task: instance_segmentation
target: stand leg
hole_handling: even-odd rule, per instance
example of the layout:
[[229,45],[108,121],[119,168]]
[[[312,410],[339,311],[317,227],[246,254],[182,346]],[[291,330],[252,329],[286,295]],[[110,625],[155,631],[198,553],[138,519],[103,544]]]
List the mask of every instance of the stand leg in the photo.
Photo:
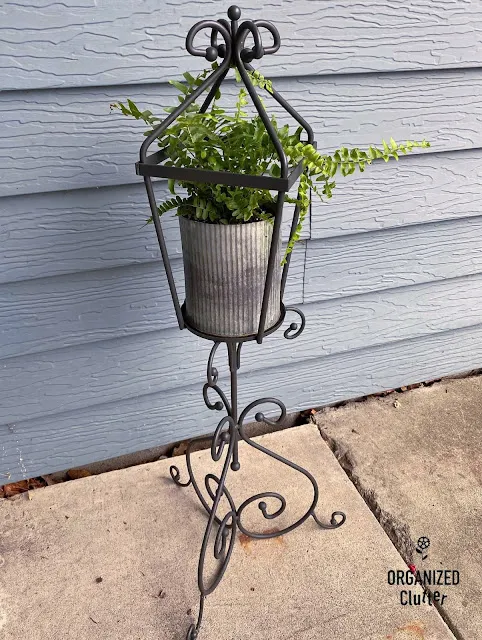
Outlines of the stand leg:
[[[189,627],[186,640],[195,640],[198,636],[204,609],[204,603],[206,596],[213,592],[221,580],[225,572],[233,550],[236,537],[236,510],[232,499],[225,486],[226,478],[232,458],[234,449],[237,444],[236,425],[230,416],[226,416],[220,422],[213,437],[211,448],[212,460],[219,461],[227,443],[228,449],[220,478],[212,474],[208,474],[205,478],[205,486],[213,502],[209,515],[208,521],[202,543],[198,567],[198,585],[200,592],[200,604],[197,622]],[[215,524],[217,528],[213,547],[214,558],[219,562],[214,575],[208,579],[205,578],[205,563],[207,550]],[[230,508],[221,520],[216,516],[222,496],[227,498]],[[227,424],[228,430],[223,430]],[[213,482],[216,488],[211,487]]]
[[[188,630],[186,640],[197,640],[203,618],[205,598],[216,589],[226,570],[234,547],[237,530],[252,538],[263,539],[284,535],[298,527],[311,517],[322,529],[336,529],[346,521],[346,515],[340,511],[333,512],[328,523],[320,520],[315,512],[319,497],[319,489],[316,480],[309,471],[249,438],[245,432],[244,422],[248,414],[260,405],[275,404],[281,412],[276,420],[267,419],[261,411],[255,413],[255,420],[277,426],[286,418],[286,406],[275,398],[262,398],[249,404],[238,417],[237,408],[237,373],[240,366],[241,343],[227,342],[231,384],[230,402],[218,385],[218,370],[213,366],[214,357],[220,343],[215,342],[210,353],[207,370],[207,380],[203,389],[203,395],[206,405],[213,410],[225,410],[228,414],[221,419],[212,437],[210,450],[212,459],[217,462],[224,458],[221,475],[207,474],[203,480],[209,501],[201,490],[192,469],[191,456],[193,445],[204,438],[196,438],[190,441],[186,453],[188,481],[182,482],[178,467],[170,466],[170,474],[176,484],[183,487],[192,486],[209,517],[201,547],[198,568],[198,585],[200,593],[200,603],[197,621]],[[240,467],[238,448],[240,438],[252,447],[305,476],[311,483],[313,490],[313,498],[309,509],[295,522],[275,532],[252,531],[243,526],[242,517],[245,509],[253,503],[257,504],[265,519],[273,520],[286,511],[286,499],[279,492],[263,492],[250,497],[237,508],[226,486],[226,481],[229,470],[238,471]],[[205,572],[206,558],[210,544],[217,564],[212,576],[206,577]],[[293,322],[283,335],[289,339],[296,337],[304,329],[304,318],[301,312],[295,309],[302,319],[301,328]],[[273,511],[268,509],[266,499],[275,499],[280,505]],[[228,509],[224,515],[218,515],[223,497]],[[212,403],[208,396],[212,389],[220,399]]]

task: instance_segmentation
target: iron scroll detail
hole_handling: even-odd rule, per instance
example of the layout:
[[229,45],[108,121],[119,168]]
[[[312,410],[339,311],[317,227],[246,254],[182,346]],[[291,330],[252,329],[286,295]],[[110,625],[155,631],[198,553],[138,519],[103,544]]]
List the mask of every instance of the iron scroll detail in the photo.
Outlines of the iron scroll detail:
[[[198,637],[203,617],[205,598],[215,590],[227,569],[235,543],[237,530],[253,539],[267,539],[287,534],[301,525],[311,517],[321,529],[336,529],[343,525],[347,516],[341,511],[334,511],[327,522],[322,520],[315,514],[319,498],[319,489],[317,481],[309,471],[262,445],[247,435],[245,424],[247,417],[260,407],[270,405],[277,408],[277,417],[268,417],[260,410],[256,411],[254,420],[276,426],[282,425],[287,413],[286,405],[276,398],[264,397],[250,403],[237,415],[237,373],[240,367],[242,342],[226,342],[231,380],[231,402],[219,386],[219,373],[215,365],[214,360],[221,342],[216,340],[212,346],[208,359],[203,395],[206,406],[212,411],[227,411],[211,437],[210,452],[213,461],[222,463],[220,476],[209,473],[204,478],[204,491],[196,477],[192,462],[192,453],[194,446],[206,438],[194,438],[190,442],[185,453],[188,479],[182,482],[179,468],[173,464],[170,468],[171,477],[178,486],[185,487],[192,485],[208,516],[208,520],[202,542],[198,568],[198,585],[200,593],[200,603],[197,621],[189,627],[186,640],[194,640]],[[241,440],[272,459],[302,474],[310,482],[312,489],[311,505],[295,522],[281,528],[258,531],[254,531],[243,524],[243,516],[249,507],[256,504],[265,521],[274,521],[285,513],[288,507],[287,499],[278,491],[264,491],[249,497],[237,506],[226,485],[229,468],[236,472],[241,468],[238,455],[238,445]],[[294,307],[287,307],[284,311],[299,314],[300,324],[292,322],[282,334],[289,340],[298,337],[305,328],[305,319],[302,311]],[[206,577],[206,560],[210,545],[213,558],[217,564],[213,574]],[[219,400],[212,401],[209,397],[211,390],[216,393]]]
[[[209,62],[214,62],[218,57],[222,59],[230,58],[235,50],[237,49],[243,62],[249,64],[255,59],[260,60],[263,56],[276,53],[280,47],[281,41],[278,29],[270,22],[263,20],[246,20],[238,26],[238,22],[241,16],[241,11],[238,7],[233,5],[228,10],[228,17],[231,21],[231,26],[226,19],[220,19],[216,21],[204,20],[197,23],[189,30],[186,39],[186,49],[191,55],[204,58]],[[211,29],[210,46],[204,49],[194,47],[194,39],[197,34],[206,29]],[[260,29],[265,29],[272,37],[272,43],[268,46],[263,46],[262,34]],[[250,48],[244,46],[248,33],[252,35],[254,42],[254,46]],[[222,36],[224,43],[218,45],[218,34]]]

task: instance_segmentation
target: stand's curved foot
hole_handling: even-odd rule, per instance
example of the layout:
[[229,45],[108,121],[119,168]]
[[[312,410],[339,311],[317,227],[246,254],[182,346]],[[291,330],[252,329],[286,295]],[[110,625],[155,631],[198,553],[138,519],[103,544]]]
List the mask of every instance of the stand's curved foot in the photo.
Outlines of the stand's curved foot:
[[338,511],[334,511],[331,516],[330,523],[322,522],[313,511],[311,514],[312,517],[320,528],[325,529],[335,529],[340,527],[344,524],[346,520],[346,516],[344,512]]
[[185,487],[190,486],[192,482],[191,478],[189,478],[187,482],[182,482],[180,479],[180,471],[178,467],[174,465],[171,465],[169,469],[170,475],[175,484],[181,487]]
[[195,444],[204,440],[203,436],[190,439],[185,454],[185,458],[187,466],[188,478],[184,483],[181,479],[181,473],[179,467],[176,465],[170,465],[169,471],[171,478],[176,485],[182,487],[187,487],[191,485],[196,486],[196,482],[194,478],[191,465],[190,460],[192,449]]
[[[197,622],[190,625],[185,640],[197,640],[202,622],[205,598],[217,588],[228,566],[235,544],[237,529],[237,515],[233,499],[226,487],[226,478],[231,465],[237,439],[236,424],[231,416],[225,416],[219,423],[212,440],[211,447],[211,458],[215,461],[220,461],[227,446],[221,474],[219,477],[209,473],[205,476],[204,484],[212,504],[208,504],[201,492],[194,476],[191,464],[190,455],[191,448],[189,444],[186,453],[188,471],[190,480],[201,502],[209,515],[208,521],[202,543],[198,566],[198,586],[200,593],[200,604]],[[212,547],[212,554],[217,563],[215,569],[207,574],[205,565],[208,547]],[[222,518],[217,515],[222,498],[228,502],[228,509]],[[179,484],[177,471],[172,471],[171,475],[174,481]],[[187,486],[184,482],[180,486]]]
[[186,640],[196,640],[198,636],[198,631],[195,624],[191,624],[189,628],[186,636]]

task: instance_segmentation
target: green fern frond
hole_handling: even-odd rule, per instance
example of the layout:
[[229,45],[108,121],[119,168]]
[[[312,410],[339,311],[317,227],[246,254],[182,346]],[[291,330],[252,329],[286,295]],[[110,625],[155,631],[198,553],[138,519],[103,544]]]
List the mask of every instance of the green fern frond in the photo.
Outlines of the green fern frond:
[[[158,145],[166,154],[165,164],[174,167],[206,169],[241,174],[280,176],[281,170],[278,155],[259,115],[250,115],[245,109],[249,102],[247,89],[243,85],[239,89],[234,111],[230,114],[218,105],[219,91],[208,109],[201,114],[197,104],[193,103],[159,136]],[[301,163],[303,170],[296,199],[286,195],[285,203],[299,205],[299,221],[290,239],[283,260],[283,264],[299,239],[309,210],[311,192],[323,201],[332,197],[338,175],[348,176],[358,171],[362,172],[375,161],[398,160],[400,155],[409,153],[416,149],[430,146],[426,140],[398,143],[392,138],[385,140],[378,146],[371,145],[366,149],[342,147],[328,154],[319,153],[314,146],[302,141],[303,127],[291,131],[288,125],[278,125],[276,117],[270,118],[291,167]],[[265,220],[273,221],[275,210],[275,196],[268,190],[169,180],[168,187],[173,197],[159,204],[159,216],[177,207],[179,215],[216,224],[242,224],[250,221]],[[179,91],[178,102],[182,103],[197,89],[218,65],[215,63],[196,76],[186,72],[180,82],[175,80],[170,83]],[[144,122],[149,128],[148,135],[161,120],[148,109],[142,110],[131,99],[123,103],[112,104],[110,108],[120,110],[122,114]],[[254,86],[272,93],[273,84],[258,71],[247,71]],[[182,197],[175,194],[175,185],[185,189],[188,196]],[[236,80],[241,83],[241,77],[235,68]],[[166,107],[165,111],[171,112],[177,107]]]
[[158,212],[160,216],[161,216],[167,212],[174,209],[190,203],[187,198],[182,198],[179,196],[175,197],[165,201],[158,206]]
[[299,219],[296,228],[290,238],[281,265],[285,264],[289,255],[292,251],[296,242],[300,239],[304,221],[309,210],[310,202],[310,197],[309,193],[310,187],[310,180],[306,173],[301,173],[297,199],[295,200],[296,206],[299,206]]

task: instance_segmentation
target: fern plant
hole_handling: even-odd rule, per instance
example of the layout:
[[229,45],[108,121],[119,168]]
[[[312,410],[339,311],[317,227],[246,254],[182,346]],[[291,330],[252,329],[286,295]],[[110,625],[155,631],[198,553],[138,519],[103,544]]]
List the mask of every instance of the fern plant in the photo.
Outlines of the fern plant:
[[[269,174],[279,178],[281,171],[277,153],[259,115],[251,116],[244,110],[248,103],[246,90],[243,85],[239,90],[234,110],[229,113],[218,104],[221,96],[219,89],[209,109],[204,113],[199,113],[199,107],[195,102],[158,137],[158,145],[167,157],[165,164],[169,166],[199,168],[255,175]],[[384,139],[381,146],[370,146],[366,149],[341,147],[331,154],[321,154],[311,145],[301,140],[302,126],[293,131],[288,125],[279,126],[275,117],[271,115],[270,120],[277,133],[290,165],[303,164],[304,171],[301,175],[297,198],[286,196],[286,202],[300,205],[299,224],[287,248],[284,261],[300,236],[309,207],[311,189],[322,201],[332,197],[337,175],[348,176],[357,170],[361,172],[376,159],[395,159],[417,147],[429,147],[427,140],[398,143],[392,138],[387,143]],[[237,224],[263,220],[273,221],[276,198],[269,190],[252,188],[169,180],[169,189],[173,197],[166,200],[158,207],[160,215],[177,208],[177,215],[214,224]],[[143,121],[149,128],[144,134],[148,136],[161,120],[149,110],[141,111],[133,101],[114,103],[111,108],[120,110],[124,115]],[[169,82],[179,91],[178,99],[180,103],[201,84],[217,63],[195,77],[184,72],[184,82],[173,80]],[[254,85],[271,93],[271,82],[255,71],[248,73]],[[182,197],[176,193],[176,183],[187,192]],[[165,111],[172,112],[175,107],[166,107]],[[236,81],[242,81],[236,69]]]

